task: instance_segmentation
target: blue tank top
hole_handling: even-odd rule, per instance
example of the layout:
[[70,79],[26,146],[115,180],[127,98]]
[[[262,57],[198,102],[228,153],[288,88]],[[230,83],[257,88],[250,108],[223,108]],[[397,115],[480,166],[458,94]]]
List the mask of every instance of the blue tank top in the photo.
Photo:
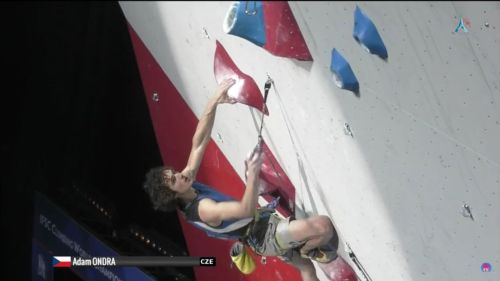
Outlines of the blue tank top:
[[208,186],[198,182],[194,182],[192,186],[197,192],[196,198],[185,206],[182,211],[186,217],[187,221],[196,227],[206,232],[208,236],[220,239],[226,239],[237,240],[245,235],[248,227],[253,218],[235,219],[222,221],[218,226],[214,227],[207,224],[202,221],[201,220],[198,213],[198,205],[200,201],[205,198],[209,198],[216,202],[236,201],[235,199],[220,192]]

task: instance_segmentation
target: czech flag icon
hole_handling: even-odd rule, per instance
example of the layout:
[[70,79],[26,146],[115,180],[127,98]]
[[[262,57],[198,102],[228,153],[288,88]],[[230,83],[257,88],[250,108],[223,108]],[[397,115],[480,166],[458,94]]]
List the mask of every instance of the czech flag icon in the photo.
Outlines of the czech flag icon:
[[69,256],[54,256],[52,261],[53,267],[71,267],[71,257]]

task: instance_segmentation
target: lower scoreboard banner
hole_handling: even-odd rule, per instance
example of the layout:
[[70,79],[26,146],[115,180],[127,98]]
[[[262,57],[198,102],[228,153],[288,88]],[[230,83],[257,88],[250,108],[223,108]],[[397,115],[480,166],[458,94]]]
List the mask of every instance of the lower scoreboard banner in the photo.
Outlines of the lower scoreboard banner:
[[[83,227],[63,210],[42,194],[35,192],[34,197],[34,207],[32,249],[32,281],[54,281],[54,271],[61,271],[57,268],[68,268],[83,280],[102,281],[123,281],[127,280],[142,281],[154,281],[155,279],[133,264],[139,265],[143,258],[136,260],[132,259],[127,266],[118,267],[118,263],[125,264],[128,257],[122,257],[111,248]],[[81,266],[73,266],[73,262],[86,264]],[[90,267],[88,261],[90,259]]]
[[139,266],[144,267],[153,266],[171,266],[175,267],[208,266],[216,266],[216,257],[188,257],[184,256],[178,257],[150,256],[119,256],[97,257],[84,258],[84,257],[58,256],[53,256],[53,267],[77,267],[114,266]]

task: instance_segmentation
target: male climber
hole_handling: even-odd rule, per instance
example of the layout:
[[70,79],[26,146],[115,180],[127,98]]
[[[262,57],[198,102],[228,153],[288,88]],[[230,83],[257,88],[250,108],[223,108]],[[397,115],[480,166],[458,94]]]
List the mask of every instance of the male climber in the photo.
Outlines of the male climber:
[[203,230],[211,237],[244,241],[258,254],[264,256],[277,256],[298,268],[303,280],[317,280],[315,269],[310,259],[325,263],[332,261],[337,257],[335,249],[325,247],[338,239],[330,219],[326,216],[314,216],[304,219],[290,220],[281,218],[273,212],[262,208],[257,208],[258,192],[260,181],[259,175],[262,162],[262,155],[259,143],[245,163],[247,179],[243,198],[239,201],[221,193],[215,189],[195,181],[205,150],[210,139],[218,105],[226,103],[233,104],[237,102],[226,94],[228,89],[236,82],[232,79],[226,79],[218,85],[214,97],[210,99],[198,123],[192,141],[192,146],[186,166],[180,173],[169,167],[156,167],[147,172],[144,188],[150,197],[154,210],[169,211],[179,208],[190,223]]

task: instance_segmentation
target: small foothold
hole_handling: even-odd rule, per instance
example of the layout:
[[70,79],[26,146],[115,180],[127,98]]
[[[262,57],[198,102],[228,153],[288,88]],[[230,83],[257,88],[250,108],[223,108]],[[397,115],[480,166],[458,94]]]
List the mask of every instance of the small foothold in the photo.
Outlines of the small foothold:
[[344,126],[344,133],[349,136],[353,137],[353,134],[349,124],[347,123],[345,123]]
[[464,205],[462,207],[462,215],[465,217],[471,218],[471,220],[473,220],[474,222],[474,220],[471,210],[470,206],[466,203],[464,201]]
[[209,39],[210,39],[210,37],[208,33],[208,32],[204,26],[202,29],[202,30],[204,34],[205,37]]
[[222,137],[218,132],[217,134],[218,140],[223,143],[223,141]]
[[157,92],[153,92],[153,93],[152,97],[153,101],[158,102],[159,100],[159,96]]
[[488,28],[489,27],[489,23],[487,22],[486,21],[484,25],[486,25],[484,26]]

